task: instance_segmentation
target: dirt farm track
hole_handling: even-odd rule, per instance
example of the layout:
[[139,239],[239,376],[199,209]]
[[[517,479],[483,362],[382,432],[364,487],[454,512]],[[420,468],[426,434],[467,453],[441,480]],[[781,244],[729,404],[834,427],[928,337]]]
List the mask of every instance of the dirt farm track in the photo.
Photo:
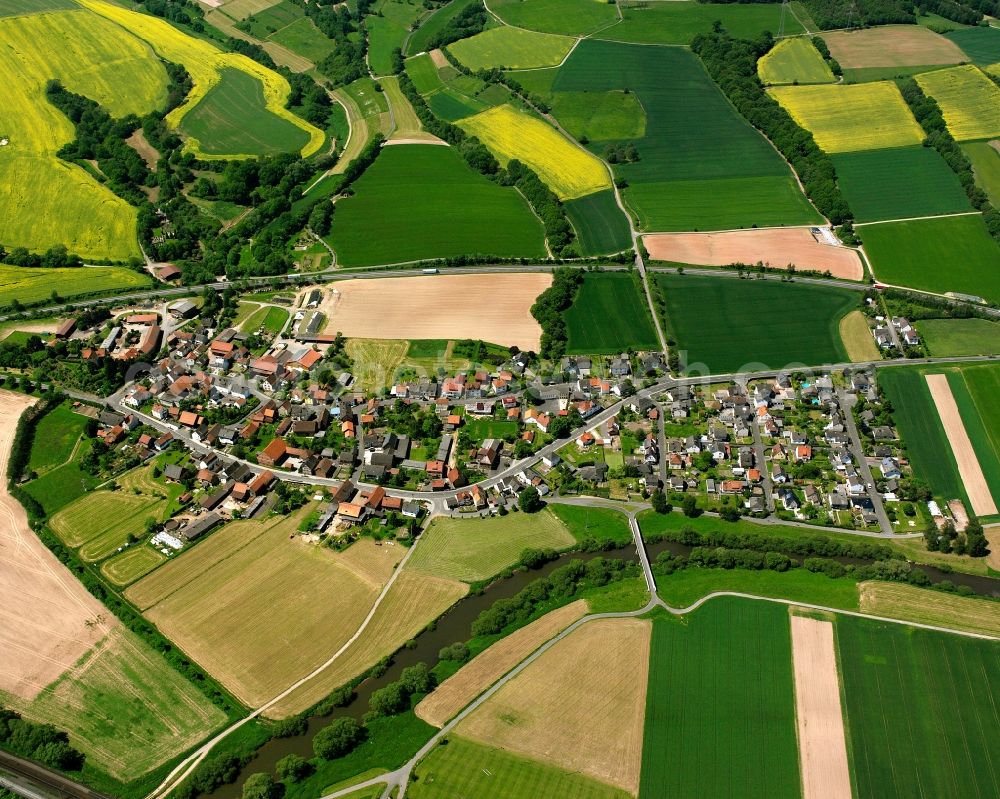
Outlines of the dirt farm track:
[[541,329],[529,310],[539,294],[551,285],[551,274],[516,273],[483,275],[443,275],[342,281],[324,289],[324,299],[319,309],[327,316],[326,333],[340,332],[347,337],[385,339],[475,339],[535,351],[539,350]]
[[732,231],[713,233],[675,233],[651,234],[643,237],[643,241],[652,258],[656,260],[708,266],[723,266],[735,263],[754,264],[761,262],[774,268],[783,268],[792,263],[800,270],[829,271],[834,278],[861,280],[865,273],[858,253],[851,249],[818,242],[807,228],[785,228]]
[[[0,654],[0,694],[7,692],[29,701],[69,668],[117,624],[117,620],[103,608],[51,553],[30,529],[24,509],[8,492],[5,478],[0,485]],[[0,391],[0,470],[4,475],[19,416],[36,400],[12,392]]]

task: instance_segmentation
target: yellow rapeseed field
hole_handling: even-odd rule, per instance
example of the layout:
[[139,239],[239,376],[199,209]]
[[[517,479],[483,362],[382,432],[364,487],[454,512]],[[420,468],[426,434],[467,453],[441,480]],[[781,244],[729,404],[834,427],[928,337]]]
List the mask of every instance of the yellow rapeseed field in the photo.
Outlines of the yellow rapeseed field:
[[[288,82],[279,74],[240,54],[223,52],[206,42],[183,33],[162,19],[131,11],[101,0],[80,0],[85,7],[115,22],[147,42],[165,59],[182,64],[190,74],[194,85],[185,102],[169,113],[165,121],[175,129],[187,113],[198,104],[220,80],[222,70],[227,67],[238,69],[249,74],[262,83],[267,110],[307,132],[311,138],[301,151],[303,157],[310,155],[322,146],[324,139],[323,132],[290,112],[283,106],[291,90]],[[197,139],[189,138],[186,147],[195,153],[199,151]]]
[[167,73],[148,45],[108,21],[82,10],[0,18],[0,39],[5,45],[0,64],[0,137],[8,141],[0,150],[0,242],[41,251],[58,243],[88,259],[124,260],[139,255],[135,209],[92,178],[84,169],[57,159],[56,152],[75,137],[74,125],[44,97],[46,81],[57,78],[67,89],[96,100],[114,116],[147,113],[162,105],[166,97]]
[[578,198],[611,187],[609,175],[603,164],[595,156],[572,143],[547,124],[504,104],[456,123],[469,133],[479,138],[504,165],[514,158],[532,168],[561,200]]
[[[950,133],[959,142],[1000,136],[1000,88],[976,66],[966,65],[915,76],[922,89],[936,100],[940,107]],[[992,73],[999,64],[988,68]]]
[[801,126],[812,132],[817,144],[828,153],[836,153],[907,146],[921,143],[926,136],[916,121],[895,85],[886,81],[865,84],[817,86],[787,86],[768,89],[772,95]]

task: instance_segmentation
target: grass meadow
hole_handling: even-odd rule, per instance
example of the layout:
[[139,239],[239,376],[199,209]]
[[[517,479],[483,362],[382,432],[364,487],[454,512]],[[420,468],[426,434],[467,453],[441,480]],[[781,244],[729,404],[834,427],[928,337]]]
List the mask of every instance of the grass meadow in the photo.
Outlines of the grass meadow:
[[629,350],[655,349],[658,345],[656,333],[643,291],[631,273],[587,273],[571,307],[563,313],[568,331],[567,353],[576,354],[614,354]]
[[611,190],[611,180],[605,166],[592,154],[570,141],[550,125],[509,105],[500,105],[458,122],[461,128],[480,139],[505,166],[511,159],[516,159],[533,169],[561,200],[576,199],[602,190]]
[[334,42],[326,37],[305,14],[301,8],[288,0],[284,0],[262,10],[255,11],[237,27],[260,39],[280,44],[315,63],[326,57],[335,47]]
[[1000,301],[1000,247],[991,237],[980,214],[937,218],[863,226],[857,229],[877,280],[891,284],[911,287],[939,293],[953,291],[979,296],[994,302]]
[[758,61],[758,76],[767,85],[832,83],[836,80],[831,70],[810,39],[801,37],[781,41]]
[[768,280],[722,278],[658,273],[655,280],[666,301],[668,337],[672,336],[681,352],[682,364],[719,373],[741,370],[750,364],[761,364],[771,368],[781,368],[791,364],[817,365],[844,362],[848,358],[838,330],[840,321],[858,302],[857,295],[852,291]]
[[628,546],[632,541],[632,532],[626,517],[621,513],[608,509],[557,503],[550,503],[549,508],[564,524],[579,543],[592,538],[600,542],[611,541],[617,546]]
[[1000,152],[992,144],[985,142],[973,142],[964,144],[962,148],[972,164],[976,182],[981,189],[986,192],[993,206],[1000,204]]
[[564,205],[567,215],[577,234],[577,239],[582,255],[611,254],[631,249],[632,241],[627,218],[617,204],[613,189],[608,189],[568,201]]
[[421,95],[427,95],[444,88],[445,85],[440,76],[437,67],[429,54],[424,53],[407,59],[405,69],[416,89]]
[[67,462],[73,454],[88,418],[73,411],[69,405],[65,403],[58,406],[43,417],[37,426],[28,466],[29,470],[41,475]]
[[255,332],[261,328],[269,334],[276,335],[282,331],[289,318],[289,312],[283,308],[272,306],[263,306],[253,313],[243,324],[243,329],[248,332]]
[[930,596],[928,589],[892,582],[866,581],[860,585],[862,611],[874,615],[932,625],[964,630],[978,634],[990,635],[1000,638],[1000,606],[994,601],[980,597],[966,597],[936,592]]
[[[634,143],[640,158],[638,162],[614,165],[615,176],[629,182],[623,196],[643,231],[704,230],[769,225],[818,223],[820,218],[796,185],[790,169],[770,144],[735,111],[694,55],[682,48],[660,48],[585,39],[573,52],[552,83],[553,103],[557,109],[561,92],[612,92],[627,88],[637,96],[646,116],[645,136],[620,140],[621,144]],[[593,142],[587,146],[600,155],[610,142]],[[724,6],[710,6],[713,14]]]
[[[622,7],[623,21],[597,34],[597,38],[633,43],[679,45],[689,44],[695,36],[712,32],[714,23],[718,20],[729,34],[736,38],[755,38],[765,30],[776,32],[779,28],[781,12],[779,7],[766,3],[704,4],[687,0],[678,0],[668,3],[629,4]],[[804,29],[794,16],[788,15],[785,22],[785,34],[803,33]]]
[[959,142],[1000,137],[1000,88],[976,66],[965,65],[918,75],[916,79],[922,89],[937,101],[952,136]]
[[640,793],[641,799],[663,799],[680,796],[697,796],[703,799],[723,799],[738,795],[747,799],[790,799],[800,795],[788,611],[784,605],[725,597],[713,600],[683,619],[656,619],[653,626]]
[[118,479],[119,488],[115,491],[101,490],[86,494],[51,517],[49,525],[68,547],[79,548],[80,557],[85,561],[92,562],[104,559],[129,542],[131,538],[141,538],[144,534],[144,526],[147,518],[164,521],[172,501],[183,492],[183,487],[177,484],[161,484],[151,477],[151,466],[137,468]]
[[947,214],[973,210],[966,194],[956,175],[934,148],[915,146],[897,149],[882,149],[840,154],[833,157],[839,185],[858,222],[865,222]]
[[76,451],[71,460],[46,472],[36,479],[24,485],[23,489],[41,504],[46,516],[50,516],[97,486],[100,480],[81,469],[79,465],[80,458],[90,449],[90,443],[84,443]]
[[101,566],[101,571],[104,576],[117,586],[125,586],[139,579],[149,573],[167,560],[166,556],[149,546],[133,547],[118,555],[105,561]]
[[202,101],[184,117],[181,126],[182,131],[199,141],[201,151],[210,157],[233,154],[261,156],[301,150],[309,141],[308,133],[287,120],[270,113],[266,107],[263,85],[258,79],[238,69],[222,68],[219,82],[210,89]]
[[950,446],[925,380],[923,370],[915,368],[895,368],[881,371],[879,375],[879,383],[892,403],[894,410],[893,418],[900,437],[906,446],[908,456],[915,475],[927,482],[935,496],[947,499],[960,498],[967,500]]
[[[3,86],[3,136],[11,142],[0,151],[0,240],[10,249],[20,245],[37,252],[58,244],[88,260],[124,261],[139,254],[135,209],[88,174],[83,168],[63,161],[55,154],[75,137],[74,125],[44,97],[46,81],[57,78],[68,89],[97,101],[113,116],[150,113],[166,100],[166,72],[147,44],[110,22],[88,12],[79,10],[0,18],[0,37],[7,47],[7,56],[0,60],[0,82]],[[46,287],[43,297],[47,297],[55,285]]]
[[502,26],[488,29],[469,38],[460,40],[447,47],[448,53],[471,71],[501,67],[512,69],[526,69],[558,65],[573,48],[574,40],[568,37]]
[[536,799],[540,797],[558,797],[562,799],[627,799],[628,793],[585,776],[567,771],[496,748],[486,746],[451,735],[445,744],[438,745],[416,769],[414,782],[407,792],[416,799],[449,799],[460,796],[481,799]]
[[996,797],[1000,784],[991,753],[1000,728],[996,707],[1000,699],[1000,644],[862,619],[837,617],[836,630],[848,732],[848,744],[858,795],[893,799],[918,796]]
[[945,357],[1000,354],[1000,323],[976,318],[967,319],[928,319],[917,323],[918,330],[929,353],[936,357]]
[[920,145],[926,136],[913,116],[894,83],[884,81],[864,84],[827,86],[789,86],[772,88],[769,92],[801,126],[812,133],[817,144],[829,154],[875,149]]
[[508,25],[548,33],[570,35],[588,35],[619,22],[614,5],[598,0],[501,0],[490,4],[490,9]]
[[407,565],[407,569],[435,576],[470,582],[480,581],[491,577],[516,563],[525,548],[549,549],[565,549],[573,546],[576,540],[556,514],[546,510],[536,514],[512,513],[506,516],[467,519],[448,517],[435,518],[428,529],[422,534],[419,545]]
[[380,0],[375,5],[376,13],[367,17],[365,22],[368,32],[369,45],[368,50],[368,62],[375,75],[393,75],[392,54],[396,48],[402,49],[411,25],[425,12],[424,5],[404,0]]
[[[354,185],[354,196],[339,200],[328,240],[338,254],[338,262],[349,267],[447,257],[472,253],[510,257],[543,257],[543,229],[523,198],[512,188],[503,188],[472,171],[452,148],[422,145],[397,145],[385,148],[374,163]],[[372,235],[372,224],[377,221],[377,235]]]
[[849,578],[831,578],[801,569],[794,569],[784,573],[739,569],[713,569],[697,568],[682,570],[658,581],[658,595],[674,608],[687,607],[713,592],[728,591],[816,604],[849,610],[857,610],[859,605],[858,583]]

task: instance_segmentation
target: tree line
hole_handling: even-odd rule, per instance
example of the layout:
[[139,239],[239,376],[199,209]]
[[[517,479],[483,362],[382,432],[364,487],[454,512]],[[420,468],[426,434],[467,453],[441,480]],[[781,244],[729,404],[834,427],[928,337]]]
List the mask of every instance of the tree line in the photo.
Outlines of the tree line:
[[577,293],[584,280],[584,275],[581,270],[570,268],[559,268],[552,273],[553,283],[537,297],[530,310],[532,315],[542,328],[540,343],[540,354],[544,359],[554,360],[564,355],[568,337],[568,333],[563,313],[570,308]]
[[85,755],[70,745],[67,732],[56,729],[52,724],[39,724],[23,718],[15,711],[0,706],[0,744],[6,750],[57,770],[77,772],[83,768]]
[[950,133],[939,106],[935,99],[924,93],[915,79],[908,78],[900,82],[900,90],[907,104],[927,135],[924,144],[934,148],[957,176],[973,207],[982,212],[983,218],[990,233],[996,240],[1000,241],[1000,212],[991,204],[987,195],[976,183],[972,165],[969,159]]
[[778,102],[768,95],[757,74],[757,61],[775,45],[770,33],[766,32],[753,41],[734,39],[723,33],[703,34],[694,38],[691,45],[693,52],[701,58],[712,77],[741,114],[755,127],[766,135],[789,162],[803,184],[806,193],[820,212],[834,224],[840,224],[854,217],[838,186],[833,162],[817,145],[811,133],[799,126]]

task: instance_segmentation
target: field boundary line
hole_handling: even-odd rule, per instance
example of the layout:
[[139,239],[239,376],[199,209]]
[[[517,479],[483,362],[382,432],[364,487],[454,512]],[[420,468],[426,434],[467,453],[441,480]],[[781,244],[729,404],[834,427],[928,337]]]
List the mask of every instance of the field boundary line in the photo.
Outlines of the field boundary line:
[[969,211],[967,212],[958,212],[946,214],[913,217],[862,222],[854,222],[854,228],[860,227],[894,223],[916,221],[967,216],[982,215],[982,211]]
[[286,698],[326,670],[358,640],[371,622],[377,611],[419,544],[419,540],[409,548],[378,596],[361,624],[352,636],[326,661],[267,702],[227,727],[197,749],[169,772],[160,784],[147,795],[147,799],[152,799],[166,795],[191,773],[204,759],[215,745],[246,724],[260,716],[266,711]]

